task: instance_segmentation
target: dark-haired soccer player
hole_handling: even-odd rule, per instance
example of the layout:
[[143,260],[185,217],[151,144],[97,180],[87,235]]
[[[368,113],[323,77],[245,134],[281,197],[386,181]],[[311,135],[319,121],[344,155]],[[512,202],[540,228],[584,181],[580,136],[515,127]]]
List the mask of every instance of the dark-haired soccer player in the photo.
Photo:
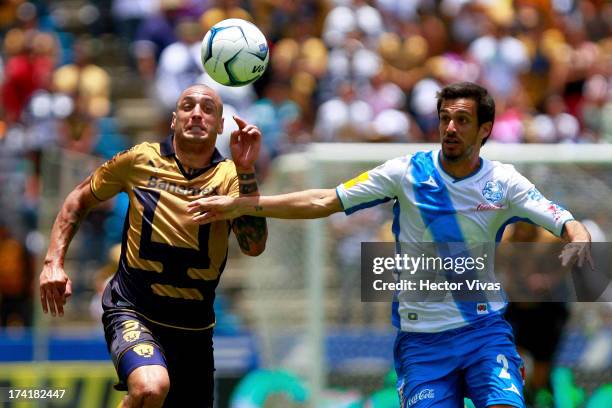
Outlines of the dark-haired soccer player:
[[235,116],[239,129],[232,133],[230,144],[233,162],[223,158],[215,147],[216,135],[223,131],[222,103],[215,91],[205,85],[193,85],[181,94],[171,121],[172,134],[161,143],[143,143],[119,154],[105,163],[68,195],[54,223],[49,246],[40,277],[41,301],[44,312],[63,315],[63,307],[71,292],[71,282],[63,268],[65,255],[71,240],[89,209],[123,191],[128,194],[130,203],[123,234],[121,258],[118,271],[105,290],[103,298],[105,336],[120,380],[118,389],[128,390],[122,407],[212,407],[214,370],[212,338],[215,321],[213,306],[215,291],[227,259],[228,239],[231,227],[244,254],[257,256],[264,250],[267,237],[265,218],[249,216],[203,225],[194,224],[186,210],[187,204],[197,198],[221,195],[235,197],[258,196],[258,190],[254,170],[262,136],[258,128]]
[[[196,223],[203,224],[246,214],[282,218],[311,218],[324,217],[339,211],[350,213],[385,201],[394,200],[393,232],[398,242],[494,242],[500,239],[505,226],[520,219],[529,219],[571,242],[590,242],[590,236],[585,228],[566,210],[544,198],[531,183],[511,166],[480,158],[480,149],[489,136],[494,122],[495,104],[487,90],[473,83],[460,83],[447,86],[438,93],[437,103],[441,149],[393,159],[333,189],[310,190],[275,196],[246,198],[216,197],[199,199],[188,205]],[[506,304],[502,302],[415,302],[407,291],[400,292],[392,310],[392,323],[399,329],[394,351],[395,364],[398,377],[398,390],[402,407],[435,407],[454,408],[463,406],[463,397],[469,397],[478,408],[524,407],[521,361],[513,342],[511,327],[502,317]],[[568,244],[564,250],[565,257],[581,264],[590,259],[589,244]]]

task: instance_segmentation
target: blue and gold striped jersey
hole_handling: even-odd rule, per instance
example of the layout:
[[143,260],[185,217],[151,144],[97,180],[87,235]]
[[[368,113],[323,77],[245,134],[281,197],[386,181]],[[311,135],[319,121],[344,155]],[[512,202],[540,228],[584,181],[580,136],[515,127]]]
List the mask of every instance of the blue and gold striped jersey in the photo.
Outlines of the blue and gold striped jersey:
[[102,305],[106,308],[123,308],[132,310],[151,321],[168,326],[187,329],[202,329],[212,327],[215,321],[213,306],[216,286],[226,263],[230,222],[221,221],[199,226],[191,220],[192,215],[187,213],[187,203],[197,198],[214,195],[239,196],[239,185],[234,162],[224,159],[216,149],[209,166],[194,173],[187,173],[176,158],[171,136],[161,143],[142,143],[113,157],[96,170],[91,179],[91,191],[99,200],[106,200],[123,191],[129,195],[129,207],[123,231],[122,250],[118,271],[105,290]]

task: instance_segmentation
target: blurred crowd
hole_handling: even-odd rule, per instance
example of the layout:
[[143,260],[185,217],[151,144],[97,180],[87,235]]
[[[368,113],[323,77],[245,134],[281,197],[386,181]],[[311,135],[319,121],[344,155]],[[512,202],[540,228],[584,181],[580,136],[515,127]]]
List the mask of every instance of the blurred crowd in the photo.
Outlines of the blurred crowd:
[[[37,255],[44,245],[36,234],[40,200],[41,156],[47,149],[60,148],[106,159],[137,142],[162,139],[169,130],[170,114],[182,89],[198,81],[215,87],[224,99],[226,117],[235,112],[262,128],[264,147],[260,163],[262,176],[266,174],[267,165],[280,154],[301,149],[310,142],[430,142],[437,140],[436,90],[455,81],[477,81],[492,91],[499,111],[490,141],[504,143],[612,143],[612,3],[603,0],[196,0],[11,0],[0,3],[0,99],[0,224],[6,228],[0,240],[16,239],[26,254]],[[200,60],[200,41],[210,27],[224,18],[241,18],[254,22],[269,39],[271,55],[269,68],[261,79],[247,87],[229,88],[216,84],[204,73]],[[121,201],[99,210],[97,221],[92,223],[92,241],[101,242],[96,254],[104,254],[120,239],[121,215],[126,203]],[[234,122],[226,119],[226,132],[218,138],[221,151],[227,153],[227,138]],[[31,262],[23,262],[23,282],[31,282]]]

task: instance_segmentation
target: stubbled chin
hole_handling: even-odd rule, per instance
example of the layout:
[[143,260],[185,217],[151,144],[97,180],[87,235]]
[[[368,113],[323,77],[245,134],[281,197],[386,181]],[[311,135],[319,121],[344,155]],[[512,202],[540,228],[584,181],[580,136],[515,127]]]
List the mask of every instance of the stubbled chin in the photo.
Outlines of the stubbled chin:
[[452,161],[460,159],[462,155],[460,151],[455,149],[451,150],[443,147],[442,152],[446,160]]

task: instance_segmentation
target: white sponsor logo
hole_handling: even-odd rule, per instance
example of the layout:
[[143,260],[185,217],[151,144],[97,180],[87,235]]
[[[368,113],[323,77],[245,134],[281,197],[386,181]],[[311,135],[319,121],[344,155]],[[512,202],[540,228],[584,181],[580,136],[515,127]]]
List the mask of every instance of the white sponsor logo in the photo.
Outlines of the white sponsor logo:
[[436,187],[437,189],[438,185],[432,175],[431,177],[431,174],[427,180],[422,182],[422,184],[431,185],[429,186]]
[[415,404],[419,401],[427,399],[434,399],[435,397],[434,390],[432,389],[424,389],[419,392],[418,393],[413,395],[408,401],[408,405],[409,407]]
[[520,396],[521,395],[519,391],[513,382],[512,384],[511,382],[511,386],[507,388],[503,389],[503,390],[507,391],[511,391],[515,393]]

